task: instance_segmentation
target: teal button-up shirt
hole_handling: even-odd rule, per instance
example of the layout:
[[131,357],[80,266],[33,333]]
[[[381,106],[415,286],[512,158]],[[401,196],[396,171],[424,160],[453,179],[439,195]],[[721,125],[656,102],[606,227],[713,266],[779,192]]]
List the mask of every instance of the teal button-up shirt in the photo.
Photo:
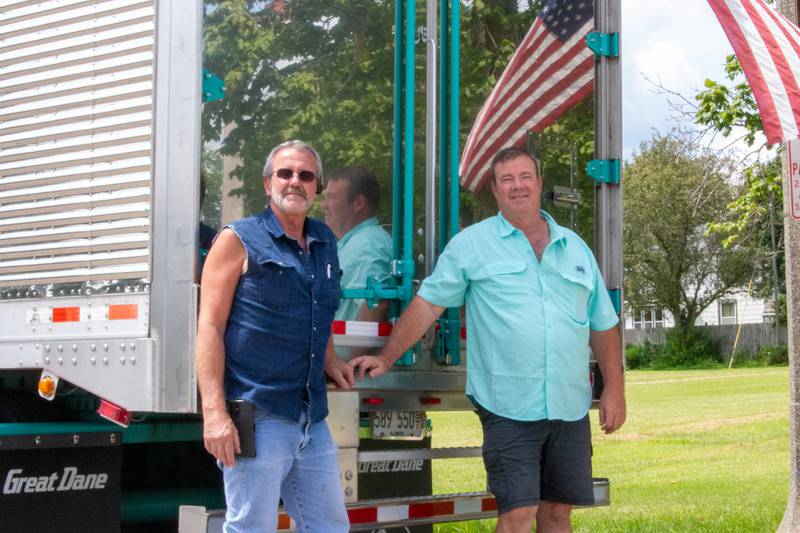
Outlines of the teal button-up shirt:
[[550,240],[539,262],[526,236],[499,214],[464,229],[451,240],[438,260],[435,270],[422,284],[418,295],[437,306],[453,307],[466,303],[467,319],[467,395],[486,409],[498,415],[517,420],[531,421],[544,419],[574,421],[585,417],[591,403],[591,386],[589,378],[589,330],[603,331],[615,326],[618,320],[595,259],[585,242],[573,232],[556,224],[548,213],[541,211],[549,226]]
[[[375,278],[385,287],[392,279],[390,272],[390,263],[392,256],[392,238],[379,224],[377,219],[373,217],[365,220],[350,230],[338,241],[337,245],[340,267],[342,271],[342,289],[365,288],[368,276]],[[339,308],[335,315],[335,320],[356,320],[364,300],[343,298]]]

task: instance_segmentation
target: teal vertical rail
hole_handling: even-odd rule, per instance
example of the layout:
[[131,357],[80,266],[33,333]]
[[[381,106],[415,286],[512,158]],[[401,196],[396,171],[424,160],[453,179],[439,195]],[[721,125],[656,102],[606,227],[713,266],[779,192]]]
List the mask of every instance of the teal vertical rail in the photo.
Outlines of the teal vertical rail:
[[449,170],[448,163],[448,108],[447,104],[448,100],[449,72],[448,66],[449,50],[449,17],[448,0],[440,0],[439,27],[439,85],[438,89],[439,111],[439,123],[438,138],[439,158],[438,215],[439,222],[438,235],[439,253],[443,250],[448,240],[447,223],[448,218],[447,209],[447,179]]
[[[401,308],[405,309],[410,302],[413,290],[414,265],[413,248],[413,230],[414,186],[415,96],[415,58],[416,4],[415,0],[405,0],[405,37],[404,48],[405,52],[404,87],[403,100],[404,104],[403,171],[403,250],[401,266]],[[413,351],[409,350],[395,363],[399,365],[409,365],[414,363]]]
[[[460,149],[460,117],[459,113],[460,75],[460,0],[452,0],[450,12],[450,51],[449,66],[450,72],[449,79],[450,89],[449,94],[450,146],[449,155],[450,189],[449,198],[450,202],[450,238],[454,237],[459,231],[459,174],[458,169]],[[457,365],[461,364],[460,351],[460,336],[461,322],[458,308],[449,308],[448,312],[447,349],[450,364]]]
[[392,159],[393,163],[392,172],[392,225],[393,259],[401,260],[401,169],[402,157],[401,153],[402,147],[402,112],[403,62],[403,38],[404,34],[403,13],[403,0],[396,0],[395,5],[394,82],[393,107],[393,146]]

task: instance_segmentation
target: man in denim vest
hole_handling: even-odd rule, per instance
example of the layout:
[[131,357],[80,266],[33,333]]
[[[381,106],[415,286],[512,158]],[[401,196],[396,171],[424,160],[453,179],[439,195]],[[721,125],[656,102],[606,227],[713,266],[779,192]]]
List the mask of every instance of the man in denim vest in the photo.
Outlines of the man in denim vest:
[[483,456],[490,488],[498,503],[497,533],[530,532],[535,518],[539,533],[569,532],[572,505],[590,505],[594,502],[591,466],[589,351],[590,345],[605,380],[599,407],[600,428],[610,434],[623,424],[626,416],[618,319],[593,255],[587,245],[573,232],[558,225],[540,206],[542,183],[538,161],[520,148],[506,148],[493,157],[491,186],[500,213],[461,231],[448,243],[436,266],[394,328],[380,355],[355,358],[349,362],[374,378],[386,371],[414,341],[423,335],[445,308],[467,305],[467,395],[476,406],[484,432]]
[[[325,422],[328,413],[325,373],[344,390],[353,385],[353,370],[335,356],[331,339],[331,323],[340,299],[340,276],[335,237],[326,225],[306,215],[322,184],[322,165],[318,154],[309,144],[291,140],[272,149],[266,160],[262,179],[270,204],[264,212],[226,225],[219,234],[208,255],[203,271],[197,346],[197,374],[203,409],[205,447],[218,461],[223,471],[227,508],[225,532],[265,532],[277,529],[277,512],[280,498],[300,531],[346,532],[349,526],[339,479],[338,451]],[[245,445],[231,418],[226,401],[239,413],[253,412],[255,457],[237,456]]]

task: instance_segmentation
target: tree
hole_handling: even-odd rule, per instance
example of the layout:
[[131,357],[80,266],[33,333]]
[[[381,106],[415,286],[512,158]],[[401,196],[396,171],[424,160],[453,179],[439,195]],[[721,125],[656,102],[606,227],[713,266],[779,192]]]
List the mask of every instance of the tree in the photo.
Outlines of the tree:
[[684,332],[692,328],[698,316],[710,303],[744,285],[752,270],[752,260],[747,250],[735,245],[723,247],[722,237],[707,231],[710,222],[727,220],[727,207],[734,197],[734,189],[725,179],[731,171],[730,163],[708,150],[701,148],[685,134],[675,133],[668,135],[657,135],[648,142],[642,144],[639,151],[625,168],[624,204],[625,218],[623,251],[626,274],[626,299],[633,308],[660,307],[671,311],[678,330]]
[[[724,246],[748,247],[757,259],[754,281],[755,294],[763,298],[776,298],[785,304],[785,275],[784,260],[782,175],[779,156],[768,158],[766,163],[758,161],[743,170],[744,183],[740,188],[738,196],[729,206],[735,217],[711,223],[710,230],[722,236]],[[733,54],[726,57],[725,71],[731,86],[706,79],[705,89],[694,96],[698,104],[694,121],[721,133],[726,137],[731,136],[736,127],[744,129],[744,140],[750,147],[754,144],[758,134],[763,132],[763,125],[750,85],[741,80],[743,73],[740,63]]]
[[[218,149],[224,154],[239,154],[244,164],[235,172],[244,182],[238,193],[244,197],[246,214],[262,209],[261,170],[266,149],[292,137],[309,141],[320,151],[326,170],[349,164],[363,164],[375,171],[382,183],[381,218],[389,220],[392,162],[394,26],[394,2],[383,0],[206,0],[206,20],[204,25],[205,67],[225,79],[226,99],[204,105],[204,141],[208,144],[218,143],[223,126],[234,122],[238,125]],[[460,141],[462,147],[478,110],[542,6],[543,0],[477,0],[462,4],[461,31]],[[421,211],[424,186],[424,44],[417,42],[415,162],[417,213]],[[583,105],[562,120],[562,129],[582,147],[579,168],[584,167],[587,139],[592,139],[591,105]],[[461,194],[467,212],[485,214],[480,201],[467,192]],[[424,3],[417,3],[417,22],[424,20]],[[563,165],[554,154],[549,166]],[[591,235],[591,225],[584,228],[585,235]],[[579,217],[591,224],[591,215]],[[497,210],[490,199],[489,211]],[[581,210],[591,213],[591,204]]]

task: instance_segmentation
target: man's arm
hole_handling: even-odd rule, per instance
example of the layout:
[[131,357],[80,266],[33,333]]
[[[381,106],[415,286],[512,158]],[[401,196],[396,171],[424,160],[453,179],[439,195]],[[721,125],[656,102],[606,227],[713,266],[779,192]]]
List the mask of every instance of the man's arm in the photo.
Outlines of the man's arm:
[[603,389],[599,403],[599,412],[600,426],[606,434],[610,434],[622,426],[626,418],[626,403],[624,393],[624,388],[621,343],[618,325],[604,331],[590,331],[590,346],[599,366],[603,379]]
[[198,387],[201,394],[204,425],[204,441],[206,450],[229,467],[234,464],[234,454],[240,452],[238,434],[227,412],[223,387],[223,380],[225,364],[224,336],[233,298],[246,258],[245,249],[233,231],[226,229],[221,232],[207,256],[202,276],[200,309],[198,321],[196,360]]
[[398,320],[386,344],[379,355],[371,356],[367,355],[351,359],[349,363],[353,368],[358,368],[359,379],[363,378],[365,373],[374,378],[386,372],[404,352],[424,334],[437,318],[441,315],[445,308],[433,304],[417,295],[406,310]]

